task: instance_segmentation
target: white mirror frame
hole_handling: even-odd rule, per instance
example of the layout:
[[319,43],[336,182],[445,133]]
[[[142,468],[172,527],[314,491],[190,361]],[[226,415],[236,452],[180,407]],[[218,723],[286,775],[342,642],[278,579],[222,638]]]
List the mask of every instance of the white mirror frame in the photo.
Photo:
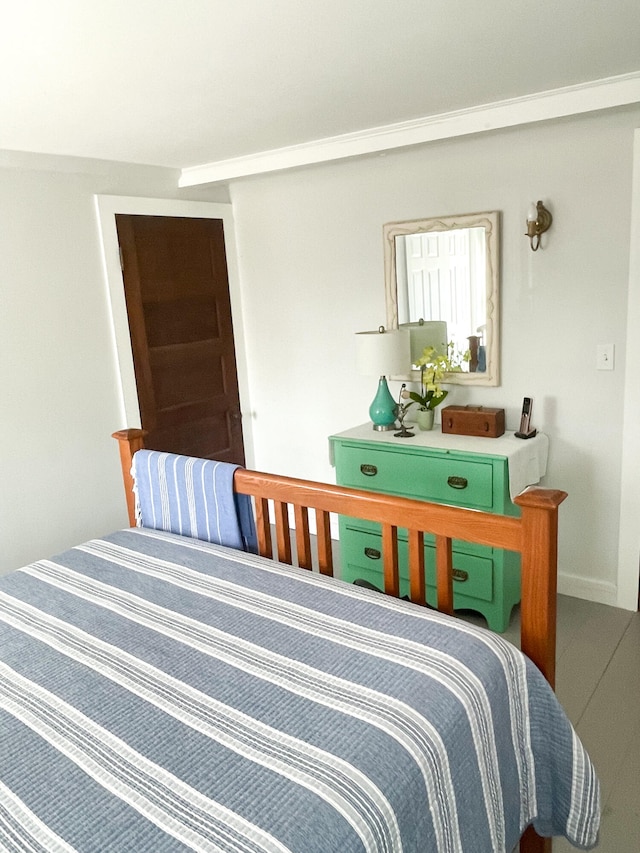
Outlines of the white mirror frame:
[[[500,216],[498,211],[388,223],[383,226],[384,249],[385,297],[386,302],[387,328],[399,328],[396,259],[396,238],[413,234],[477,227],[484,228],[486,243],[486,320],[487,332],[486,371],[479,373],[453,373],[448,375],[447,384],[494,386],[499,385],[500,336],[499,331],[499,277]],[[419,371],[413,371],[409,377],[414,381],[420,381]]]

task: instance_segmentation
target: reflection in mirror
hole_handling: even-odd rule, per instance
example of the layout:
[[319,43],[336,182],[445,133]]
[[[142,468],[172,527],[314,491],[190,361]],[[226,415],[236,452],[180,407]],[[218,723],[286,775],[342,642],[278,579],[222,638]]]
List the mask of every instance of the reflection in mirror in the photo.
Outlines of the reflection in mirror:
[[499,360],[499,212],[493,212],[390,223],[384,225],[385,281],[388,327],[430,321],[446,324],[446,335],[455,352],[471,351],[463,373],[452,374],[448,382],[459,384],[497,385]]

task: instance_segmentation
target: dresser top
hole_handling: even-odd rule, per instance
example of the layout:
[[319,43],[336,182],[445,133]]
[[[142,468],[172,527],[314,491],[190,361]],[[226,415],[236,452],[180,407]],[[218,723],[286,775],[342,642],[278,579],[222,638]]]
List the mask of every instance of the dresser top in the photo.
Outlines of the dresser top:
[[[330,448],[335,439],[365,441],[381,445],[381,449],[391,446],[404,449],[421,448],[508,458],[510,493],[512,499],[529,485],[537,484],[546,473],[549,442],[548,436],[539,432],[534,438],[525,440],[516,438],[514,432],[508,431],[498,438],[455,435],[441,432],[439,428],[429,431],[420,431],[416,425],[414,438],[395,438],[393,430],[380,432],[373,429],[371,423],[366,423],[334,435],[330,437]],[[331,464],[333,465],[333,453],[331,449]]]

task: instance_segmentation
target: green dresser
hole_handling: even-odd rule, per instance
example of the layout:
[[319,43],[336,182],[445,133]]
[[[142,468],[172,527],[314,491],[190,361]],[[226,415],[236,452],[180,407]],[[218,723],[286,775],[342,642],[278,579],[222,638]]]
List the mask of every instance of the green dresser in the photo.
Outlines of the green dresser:
[[[375,432],[368,424],[330,437],[330,446],[338,484],[358,488],[515,516],[520,513],[509,496],[538,481],[546,468],[548,440],[544,434],[527,441],[517,440],[512,432],[496,439],[444,435],[438,429],[431,432],[419,432],[411,439],[394,438],[393,432]],[[507,628],[513,606],[520,601],[520,555],[510,552],[453,540],[454,608],[480,611],[493,631],[503,632]],[[349,582],[362,578],[383,589],[380,530],[378,525],[341,516],[339,523],[342,578]],[[430,604],[436,605],[435,550],[432,537],[425,536],[425,556],[427,599]],[[399,530],[401,596],[408,593],[407,551],[406,536]],[[510,459],[522,482],[515,485],[510,480]]]

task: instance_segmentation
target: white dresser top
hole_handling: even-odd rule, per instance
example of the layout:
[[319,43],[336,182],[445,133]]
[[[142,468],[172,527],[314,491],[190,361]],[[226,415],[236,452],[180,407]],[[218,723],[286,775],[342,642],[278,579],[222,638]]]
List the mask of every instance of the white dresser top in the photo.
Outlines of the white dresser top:
[[395,438],[393,430],[380,432],[373,429],[370,422],[336,434],[330,437],[330,461],[334,465],[332,438],[364,440],[379,444],[405,448],[416,447],[481,454],[508,458],[508,463],[511,500],[528,486],[539,483],[546,472],[549,443],[548,435],[538,432],[534,439],[517,439],[514,432],[508,431],[496,438],[454,435],[442,432],[438,427],[430,431],[420,431],[416,425],[414,438]]

